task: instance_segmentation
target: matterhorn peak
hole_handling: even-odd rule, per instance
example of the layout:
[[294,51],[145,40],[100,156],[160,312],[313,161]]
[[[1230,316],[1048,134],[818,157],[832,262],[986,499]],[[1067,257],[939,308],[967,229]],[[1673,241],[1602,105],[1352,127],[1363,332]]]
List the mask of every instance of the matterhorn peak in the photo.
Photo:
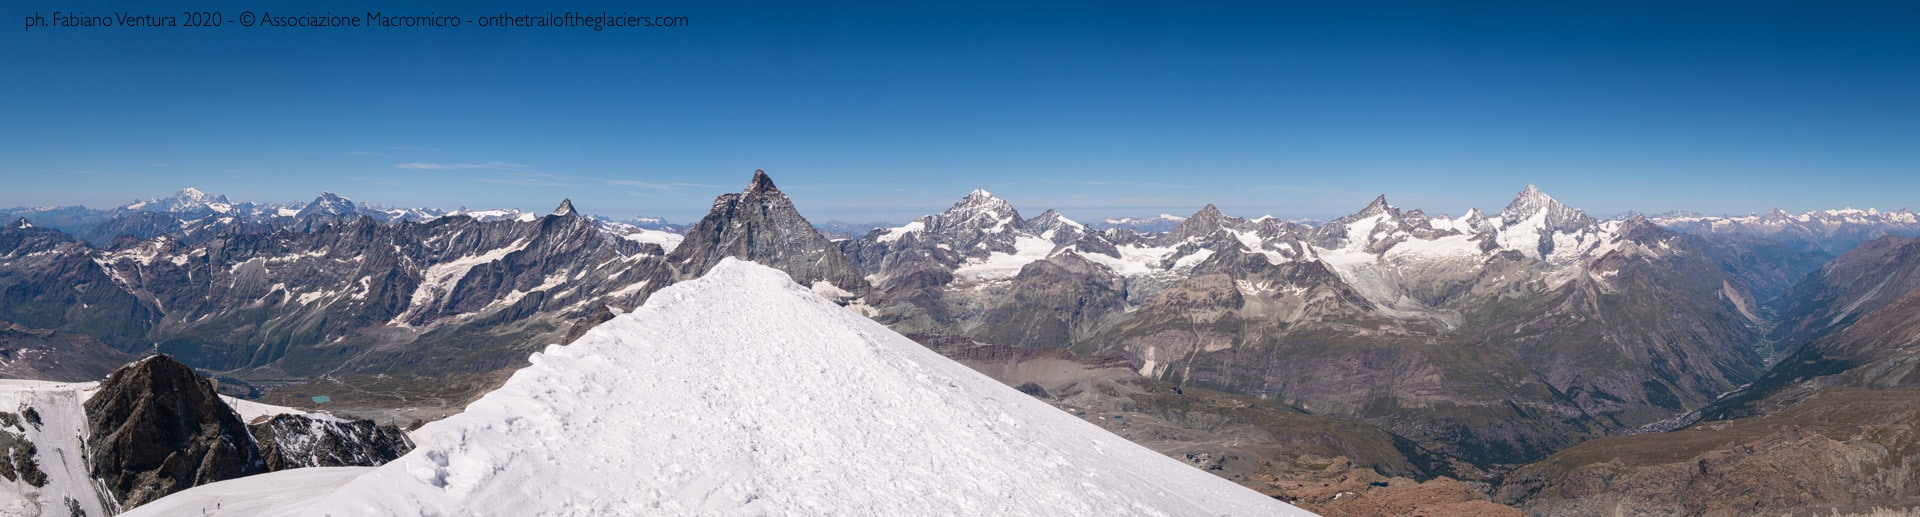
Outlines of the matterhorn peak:
[[559,205],[552,213],[551,215],[564,217],[577,215],[577,213],[569,198],[563,198],[562,202]]
[[748,186],[743,193],[766,192],[764,193],[780,194],[779,190],[766,172],[762,169],[756,169],[752,178]]
[[33,228],[34,226],[23,217],[16,220],[16,221],[8,225],[5,229],[14,230],[20,229]]

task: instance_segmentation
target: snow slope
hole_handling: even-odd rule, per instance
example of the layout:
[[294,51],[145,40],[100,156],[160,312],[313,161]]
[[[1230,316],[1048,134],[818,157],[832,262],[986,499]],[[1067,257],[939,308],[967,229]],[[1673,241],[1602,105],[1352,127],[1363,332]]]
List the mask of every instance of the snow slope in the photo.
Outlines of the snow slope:
[[82,403],[99,384],[95,382],[66,383],[26,380],[0,379],[0,411],[22,414],[30,407],[40,416],[40,426],[22,420],[14,427],[0,428],[0,432],[7,432],[23,437],[35,445],[34,459],[39,469],[48,475],[45,486],[35,487],[22,480],[12,482],[0,477],[0,516],[29,515],[68,515],[70,509],[76,508],[88,515],[105,515],[108,504],[87,472],[82,441],[87,432],[87,422]]
[[271,474],[196,487],[136,510],[127,515],[193,514],[406,515],[664,514],[885,515],[1305,515],[1309,514],[1117,437],[973,371],[817,295],[770,268],[727,258],[704,277],[660,290],[637,310],[600,325],[570,346],[550,346],[500,388],[453,417],[429,424],[412,434],[419,448],[392,463],[354,475],[340,470],[340,484],[311,483],[318,494],[274,493],[275,503],[248,499],[253,492],[287,484]]

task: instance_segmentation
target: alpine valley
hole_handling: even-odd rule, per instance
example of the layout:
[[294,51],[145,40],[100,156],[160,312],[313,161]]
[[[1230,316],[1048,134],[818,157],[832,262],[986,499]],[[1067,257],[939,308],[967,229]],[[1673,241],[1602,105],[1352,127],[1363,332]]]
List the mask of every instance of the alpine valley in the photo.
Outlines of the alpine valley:
[[[1330,515],[1424,515],[1802,513],[1920,507],[1915,475],[1920,353],[1920,223],[1911,211],[1846,210],[1715,217],[1686,213],[1595,218],[1529,185],[1500,211],[1437,215],[1376,199],[1329,221],[1232,217],[1209,205],[1186,217],[1116,218],[1085,225],[1051,209],[1030,217],[983,189],[907,224],[810,223],[766,173],[756,170],[743,191],[724,195],[693,225],[584,216],[567,200],[550,213],[373,207],[329,193],[307,203],[237,203],[195,190],[106,210],[75,207],[7,208],[0,234],[0,376],[0,417],[34,410],[33,424],[2,424],[1,511],[115,513],[157,499],[154,512],[197,510],[275,485],[349,490],[243,508],[382,512],[419,502],[452,513],[490,513],[472,487],[536,482],[549,474],[508,460],[466,440],[489,434],[568,461],[574,453],[536,448],[543,435],[600,441],[630,424],[703,435],[727,426],[646,416],[596,418],[580,408],[631,400],[674,406],[665,392],[699,397],[761,434],[760,421],[825,426],[845,417],[969,426],[953,450],[1034,454],[1006,467],[1146,471],[1170,458],[1309,511]],[[761,512],[880,512],[904,503],[860,488],[861,506],[819,507],[805,495],[711,480],[697,500],[648,492],[577,511]],[[1209,501],[1246,512],[1276,511],[1183,472],[1152,490],[1117,480],[1086,489],[1109,498],[1081,507],[997,506],[958,496],[953,511],[1195,511]],[[1161,454],[1087,463],[1079,444],[1096,426]],[[808,436],[741,442],[809,460],[806,438],[862,449],[887,443],[849,430],[844,442]],[[1067,483],[976,478],[986,493],[1050,493]],[[105,452],[127,447],[143,428],[181,430],[162,451]],[[679,480],[682,458],[637,453],[632,461]],[[788,343],[798,348],[731,356],[700,348]],[[597,358],[624,344],[646,344],[660,356]],[[793,397],[791,409],[848,412],[784,417],[766,397]],[[936,414],[911,412],[913,401],[949,403]],[[713,472],[777,475],[726,462]],[[254,486],[214,483],[258,473]],[[425,423],[411,439],[392,423]],[[864,343],[855,348],[814,346],[818,340]],[[578,488],[605,496],[635,487]],[[974,371],[1006,386],[974,386]],[[948,455],[931,446],[899,454]],[[925,494],[907,479],[896,490]]]

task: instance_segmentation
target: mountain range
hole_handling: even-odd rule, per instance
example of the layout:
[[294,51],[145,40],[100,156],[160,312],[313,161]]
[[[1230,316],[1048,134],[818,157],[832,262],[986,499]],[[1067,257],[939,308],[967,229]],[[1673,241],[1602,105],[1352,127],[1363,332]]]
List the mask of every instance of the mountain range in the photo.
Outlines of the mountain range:
[[[732,257],[772,266],[811,292],[1053,405],[1156,449],[1316,511],[1365,513],[1417,492],[1458,494],[1448,504],[1579,510],[1554,501],[1592,501],[1593,459],[1619,457],[1580,452],[1622,440],[1672,440],[1717,422],[1757,422],[1849,388],[1879,394],[1904,388],[1904,277],[1887,269],[1910,256],[1900,235],[1920,233],[1910,212],[1834,211],[1799,216],[1714,218],[1677,214],[1597,219],[1529,185],[1499,212],[1431,215],[1377,198],[1351,215],[1325,221],[1233,218],[1210,205],[1189,216],[1083,225],[1051,209],[1031,217],[980,189],[940,213],[834,240],[805,219],[765,173],[757,171],[742,192],[718,197],[708,215],[682,232],[647,221],[616,222],[580,215],[568,201],[549,214],[376,209],[327,195],[299,207],[238,204],[196,191],[108,211],[34,209],[0,230],[0,369],[24,377],[82,382],[141,353],[159,350],[220,380],[220,390],[286,405],[327,394],[344,410],[437,419],[501,384],[546,344],[570,342],[643,305],[661,289],[700,277]],[[1357,472],[1384,480],[1326,493],[1306,488]],[[1621,502],[1665,509],[1673,494]],[[1858,504],[1889,504],[1905,494],[1891,489]],[[1812,508],[1808,498],[1765,508]]]

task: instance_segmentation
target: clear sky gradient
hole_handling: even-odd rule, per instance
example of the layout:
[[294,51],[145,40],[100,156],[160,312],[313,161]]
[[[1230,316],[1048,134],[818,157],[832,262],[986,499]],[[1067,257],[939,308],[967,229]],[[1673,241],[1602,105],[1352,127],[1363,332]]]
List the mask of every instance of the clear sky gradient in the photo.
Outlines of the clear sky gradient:
[[[1324,217],[1354,212],[1380,193],[1399,206],[1456,214],[1472,206],[1496,211],[1529,182],[1591,214],[1686,209],[1715,213],[1855,207],[1920,208],[1920,12],[1908,3],[1721,2],[1712,4],[1519,2],[965,3],[564,4],[338,2],[316,9],[274,9],[276,3],[30,1],[0,7],[0,94],[0,206],[75,204],[109,207],[191,186],[243,200],[306,201],[322,190],[385,205],[546,210],[567,196],[585,213],[696,220],[717,194],[742,188],[755,168],[767,169],[811,220],[897,221],[943,209],[975,187],[989,189],[1032,215],[1051,207],[1079,219],[1192,212],[1208,202],[1241,216]],[[689,17],[680,28],[242,28],[234,20],[241,11],[479,16],[566,10]],[[24,18],[53,12],[174,14],[193,7],[221,10],[223,28],[24,28]]]

